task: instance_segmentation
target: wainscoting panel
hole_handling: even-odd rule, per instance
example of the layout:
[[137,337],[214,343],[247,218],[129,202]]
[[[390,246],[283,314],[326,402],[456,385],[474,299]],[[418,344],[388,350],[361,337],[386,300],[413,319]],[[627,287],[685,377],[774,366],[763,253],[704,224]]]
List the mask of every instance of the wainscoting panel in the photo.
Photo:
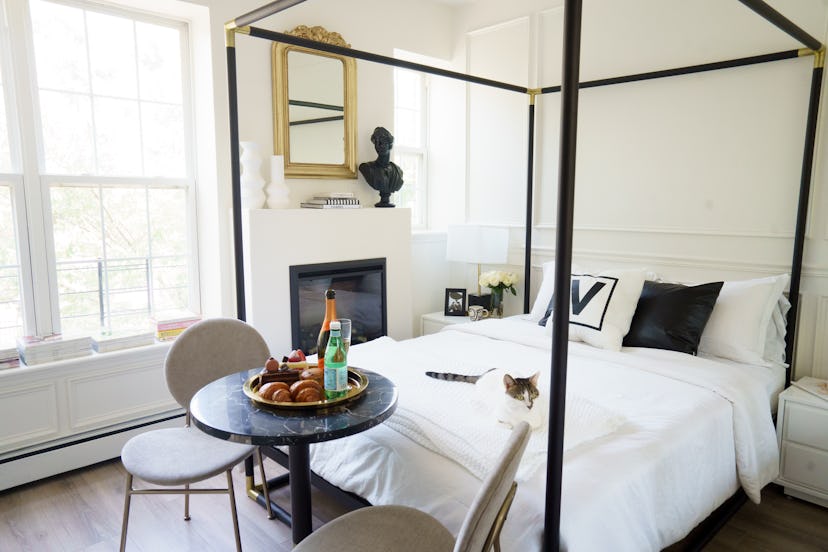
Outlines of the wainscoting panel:
[[165,410],[174,408],[178,406],[167,390],[162,366],[156,365],[145,366],[130,366],[102,373],[67,379],[66,384],[68,399],[70,429],[76,431],[106,426]]
[[26,385],[5,389],[0,394],[0,453],[4,452],[57,436],[60,430],[58,412],[56,387],[54,383],[45,383],[36,385]]

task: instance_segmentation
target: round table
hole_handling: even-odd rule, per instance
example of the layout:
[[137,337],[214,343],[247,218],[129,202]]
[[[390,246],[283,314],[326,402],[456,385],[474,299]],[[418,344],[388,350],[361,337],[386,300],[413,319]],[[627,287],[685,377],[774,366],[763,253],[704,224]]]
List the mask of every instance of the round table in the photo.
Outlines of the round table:
[[245,381],[262,369],[254,369],[226,376],[208,384],[195,394],[189,406],[194,425],[209,435],[234,442],[263,446],[287,445],[289,449],[289,476],[291,499],[291,525],[294,545],[311,532],[311,485],[309,459],[309,444],[336,439],[364,431],[383,422],[394,412],[397,402],[397,388],[391,381],[377,373],[359,370],[368,377],[368,386],[359,396],[352,400],[329,408],[288,410],[259,406],[243,393],[242,388]]

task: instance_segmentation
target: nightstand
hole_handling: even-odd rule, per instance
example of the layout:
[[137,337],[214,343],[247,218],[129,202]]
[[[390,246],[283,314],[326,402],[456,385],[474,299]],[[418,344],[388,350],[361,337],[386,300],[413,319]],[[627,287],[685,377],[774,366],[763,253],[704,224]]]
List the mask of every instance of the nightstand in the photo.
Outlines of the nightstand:
[[779,402],[777,424],[777,437],[780,448],[780,475],[776,482],[784,487],[784,493],[828,508],[828,401],[814,395],[795,386],[791,386],[779,395]]
[[469,322],[470,318],[467,316],[447,316],[441,312],[433,312],[421,315],[421,335],[426,335],[438,332],[443,327],[447,325]]

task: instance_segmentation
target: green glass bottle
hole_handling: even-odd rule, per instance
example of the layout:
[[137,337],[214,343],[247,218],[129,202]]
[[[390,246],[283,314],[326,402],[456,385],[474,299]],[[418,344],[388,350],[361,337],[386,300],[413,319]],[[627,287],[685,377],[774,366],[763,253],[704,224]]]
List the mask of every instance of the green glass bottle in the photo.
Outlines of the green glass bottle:
[[325,350],[324,361],[324,370],[323,374],[325,395],[328,400],[339,398],[346,395],[348,388],[347,365],[347,354],[344,348],[341,336],[341,326],[339,320],[335,320],[330,323],[330,336]]

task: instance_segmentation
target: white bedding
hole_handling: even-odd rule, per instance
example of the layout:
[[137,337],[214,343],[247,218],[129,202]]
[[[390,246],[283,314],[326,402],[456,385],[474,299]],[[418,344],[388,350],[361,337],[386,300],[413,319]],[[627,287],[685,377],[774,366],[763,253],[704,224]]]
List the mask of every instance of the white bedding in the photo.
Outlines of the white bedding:
[[[738,488],[740,479],[753,500],[758,500],[758,490],[776,476],[778,459],[767,391],[778,376],[774,371],[658,350],[625,349],[618,354],[571,342],[567,394],[584,397],[610,412],[623,414],[623,424],[610,434],[580,443],[565,454],[561,520],[563,545],[572,550],[658,550],[680,539]],[[397,413],[387,423],[356,436],[311,446],[312,468],[324,478],[377,504],[407,504],[433,514],[456,534],[480,482],[467,468],[437,452],[451,429],[469,423],[490,423],[471,411],[463,422],[464,411],[453,410],[442,425],[448,432],[427,448],[394,430]],[[399,412],[409,425],[416,417],[406,416],[409,404],[422,403],[424,391],[436,385],[460,395],[464,404],[474,391],[472,385],[431,380],[422,374],[425,370],[502,366],[528,375],[538,369],[549,372],[549,339],[540,327],[519,318],[450,326],[438,334],[398,343],[386,338],[351,348],[349,364],[382,373],[399,384]],[[545,468],[525,472],[502,538],[503,550],[536,550],[540,548],[545,497]],[[493,421],[490,430],[493,437],[509,433]],[[541,377],[541,393],[548,393],[548,378]],[[545,442],[544,429],[532,438],[534,442]],[[449,412],[435,401],[438,414]]]

